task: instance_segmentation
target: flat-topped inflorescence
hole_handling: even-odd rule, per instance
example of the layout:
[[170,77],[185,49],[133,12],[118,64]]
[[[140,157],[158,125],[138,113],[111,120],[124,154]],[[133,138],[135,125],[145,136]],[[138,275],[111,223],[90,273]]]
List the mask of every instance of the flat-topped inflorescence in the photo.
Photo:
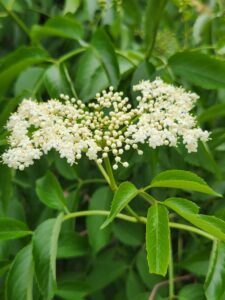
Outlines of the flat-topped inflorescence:
[[196,94],[187,92],[182,88],[167,84],[158,78],[154,82],[144,81],[134,87],[135,91],[140,91],[142,96],[137,96],[138,104],[137,108],[132,108],[128,98],[123,96],[123,92],[114,92],[112,87],[97,94],[95,100],[86,105],[81,101],[62,94],[60,96],[60,100],[52,99],[45,102],[39,102],[28,99],[23,100],[17,111],[11,115],[6,127],[9,132],[8,140],[10,147],[2,156],[2,161],[10,167],[21,170],[33,164],[35,159],[38,159],[52,149],[57,150],[62,158],[66,158],[69,164],[75,164],[84,154],[89,159],[101,164],[103,159],[110,155],[114,157],[113,169],[117,169],[119,165],[128,167],[129,163],[122,158],[124,152],[133,148],[140,154],[144,153],[139,148],[140,144],[146,143],[153,148],[164,145],[176,146],[181,139],[189,152],[197,151],[198,140],[207,141],[209,133],[197,127],[195,118],[190,112],[198,98]]

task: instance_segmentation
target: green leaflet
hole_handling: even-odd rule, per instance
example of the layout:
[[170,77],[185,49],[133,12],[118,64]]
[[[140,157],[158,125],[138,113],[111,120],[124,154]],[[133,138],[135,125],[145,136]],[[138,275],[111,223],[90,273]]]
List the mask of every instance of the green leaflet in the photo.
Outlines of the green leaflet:
[[168,210],[164,207],[158,204],[154,204],[149,208],[147,217],[146,234],[146,241],[147,257],[149,269],[150,273],[153,273],[165,276],[168,268],[170,251],[170,236],[169,227]]
[[135,198],[138,193],[138,191],[134,185],[130,182],[124,182],[120,184],[120,185],[114,196],[111,207],[110,213],[108,217],[104,223],[102,224],[101,229],[105,228],[109,223],[111,223],[118,213],[134,198]]

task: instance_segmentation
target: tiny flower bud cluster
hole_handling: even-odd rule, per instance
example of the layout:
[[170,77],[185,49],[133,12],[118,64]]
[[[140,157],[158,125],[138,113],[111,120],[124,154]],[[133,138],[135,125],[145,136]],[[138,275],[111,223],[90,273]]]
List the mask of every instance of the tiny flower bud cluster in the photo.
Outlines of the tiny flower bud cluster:
[[209,136],[208,132],[196,127],[196,121],[190,112],[198,98],[196,94],[186,92],[185,90],[165,83],[159,78],[152,82],[144,81],[134,87],[134,90],[141,92],[142,96],[136,97],[139,102],[137,108],[132,108],[128,98],[123,96],[123,92],[114,92],[112,87],[96,95],[96,100],[86,105],[80,100],[75,99],[63,94],[60,95],[60,100],[52,99],[46,102],[39,103],[31,100],[24,100],[15,113],[11,115],[6,127],[9,132],[9,140],[10,147],[2,156],[2,161],[10,167],[21,170],[33,164],[35,159],[38,159],[52,149],[57,150],[62,158],[66,158],[69,164],[74,164],[85,154],[87,158],[101,164],[104,158],[110,156],[114,157],[113,169],[117,169],[121,165],[126,168],[130,164],[122,159],[123,153],[133,148],[140,154],[144,154],[139,148],[140,144],[147,143],[153,148],[164,145],[176,146],[181,139],[189,152],[197,151],[198,140],[207,141]]

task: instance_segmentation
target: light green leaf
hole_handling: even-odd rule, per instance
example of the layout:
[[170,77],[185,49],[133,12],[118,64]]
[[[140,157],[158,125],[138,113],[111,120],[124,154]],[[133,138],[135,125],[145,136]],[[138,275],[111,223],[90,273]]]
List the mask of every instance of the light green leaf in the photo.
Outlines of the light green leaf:
[[56,259],[58,243],[58,239],[60,231],[63,218],[63,213],[60,213],[57,218],[53,219],[49,219],[40,224],[36,230],[33,237],[33,254],[35,267],[35,271],[38,284],[44,297],[44,299],[49,300],[53,297],[56,287]]
[[99,60],[92,49],[88,49],[82,56],[78,64],[76,72],[75,83],[76,88],[78,92],[78,94],[81,99],[88,100],[94,97],[96,93],[109,86],[109,82],[104,69]]
[[96,52],[98,58],[101,62],[103,66],[109,81],[111,85],[117,88],[120,78],[120,74],[119,67],[116,54],[115,53],[114,48],[110,39],[106,33],[103,29],[99,29],[93,34],[92,44]]
[[18,220],[11,218],[5,217],[1,217],[0,220],[0,240],[8,240],[15,239],[32,234],[32,232],[28,229],[26,224]]
[[204,286],[207,298],[209,300],[213,299],[214,300],[221,300],[225,299],[225,292],[224,288],[225,282],[225,243],[223,242],[214,242],[210,259],[210,263],[209,265],[207,277]]
[[46,36],[54,36],[71,39],[76,40],[80,40],[83,36],[83,29],[80,23],[75,20],[74,18],[71,18],[67,16],[57,16],[50,18],[43,26],[35,25],[32,27],[31,34],[33,38],[34,39],[39,39]]
[[80,6],[80,2],[82,1],[78,0],[66,0],[64,6],[63,14],[71,13],[75,13],[79,7]]
[[170,238],[169,225],[168,210],[163,206],[155,204],[149,208],[147,217],[146,234],[146,241],[147,257],[149,269],[149,272],[165,276],[168,268],[170,251]]
[[19,251],[15,258],[9,271],[6,283],[5,294],[5,299],[8,300],[20,299],[21,300],[32,300],[33,298],[32,292],[33,288],[33,265],[32,248],[31,244]]
[[159,24],[163,10],[167,2],[167,0],[148,0],[145,15],[145,40],[147,48],[147,53],[150,55],[153,49],[156,37]]
[[197,214],[199,211],[199,206],[198,206],[194,203],[193,202],[186,199],[173,197],[171,198],[166,199],[163,203],[168,207],[175,211],[175,212],[179,214],[182,213],[186,213]]
[[60,210],[64,210],[66,206],[63,191],[56,177],[49,171],[48,171],[45,176],[41,178],[36,181],[36,192],[40,200],[46,205],[51,208]]
[[31,65],[40,63],[46,61],[49,57],[47,53],[47,52],[40,48],[34,47],[22,47],[12,52],[0,60],[0,80],[1,84],[0,95],[4,94],[8,89],[13,81],[18,75],[18,74],[26,68]]
[[102,224],[101,229],[105,227],[110,223],[111,223],[118,213],[134,198],[135,198],[138,193],[138,191],[134,185],[130,182],[124,182],[120,184],[120,185],[114,196],[111,207],[110,213],[108,217],[104,223]]
[[58,98],[61,93],[63,93],[67,95],[71,95],[71,90],[66,78],[66,76],[63,69],[61,65],[51,65],[46,71],[44,76],[44,80],[45,86],[47,90],[50,97],[54,98]]
[[174,188],[186,190],[195,191],[212,195],[217,196],[222,196],[210,188],[204,180],[192,172],[180,170],[169,170],[167,171],[161,172],[160,174],[153,178],[153,179],[149,187],[150,188],[157,187]]
[[[95,254],[104,247],[106,246],[110,239],[111,229],[110,227],[103,229],[105,230],[100,230],[100,225],[104,222],[105,218],[104,216],[87,216],[86,221],[88,233],[89,242]],[[111,191],[110,191],[108,187],[104,187],[100,188],[95,192],[91,198],[89,206],[89,210],[109,210],[111,201],[113,196]]]
[[169,59],[169,64],[175,74],[180,76],[184,79],[194,84],[202,87],[208,89],[217,89],[225,87],[225,60],[221,58],[214,57],[209,55],[194,51],[185,51],[176,54]]
[[179,198],[171,198],[163,202],[165,205],[173,210],[182,217],[188,221],[192,224],[206,232],[207,232],[216,238],[220,240],[225,241],[225,222],[222,220],[213,216],[209,216],[198,214],[197,213],[197,208],[194,204],[187,200],[184,203],[184,200],[180,201],[179,202]]

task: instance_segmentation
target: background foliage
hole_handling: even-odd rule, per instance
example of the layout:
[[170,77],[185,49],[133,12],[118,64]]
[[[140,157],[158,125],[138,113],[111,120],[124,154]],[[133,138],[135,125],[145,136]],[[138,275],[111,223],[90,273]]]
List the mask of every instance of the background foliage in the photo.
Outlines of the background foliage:
[[[130,168],[116,171],[117,181],[131,180],[138,187],[148,185],[153,177],[163,170],[174,169],[190,170],[200,175],[219,193],[225,194],[225,130],[223,118],[225,114],[225,59],[225,23],[224,14],[225,4],[223,0],[171,0],[138,0],[72,0],[60,1],[0,0],[0,137],[1,153],[5,148],[6,140],[4,128],[7,119],[25,96],[45,101],[62,93],[89,101],[99,91],[112,85],[128,94],[135,105],[135,94],[130,88],[141,79],[153,79],[160,75],[165,81],[183,86],[201,95],[196,111],[200,125],[212,132],[208,145],[200,144],[198,154],[189,154],[181,147],[175,149],[161,148],[153,151],[146,148],[144,156],[129,153]],[[149,274],[144,243],[145,229],[143,225],[116,220],[103,230],[98,229],[105,220],[105,216],[89,216],[62,223],[63,214],[57,213],[67,206],[70,211],[109,209],[113,193],[105,185],[95,164],[83,159],[78,165],[71,167],[53,152],[22,172],[12,170],[0,164],[0,277],[0,299],[17,299],[90,299],[139,300],[168,299],[168,284],[162,276]],[[182,300],[197,299],[224,300],[225,269],[224,244],[214,243],[210,261],[212,242],[202,237],[182,231],[172,230],[172,240],[174,263],[174,276],[176,284],[176,299]],[[201,212],[225,219],[225,203],[223,198],[218,199],[213,196],[196,193],[179,192],[179,196],[193,200],[201,207]],[[146,216],[148,206],[136,196],[131,207],[140,215]],[[153,195],[159,199],[165,199],[165,189],[153,189]],[[174,197],[178,191],[167,189],[166,197]],[[170,218],[174,223],[181,219],[173,213]]]

